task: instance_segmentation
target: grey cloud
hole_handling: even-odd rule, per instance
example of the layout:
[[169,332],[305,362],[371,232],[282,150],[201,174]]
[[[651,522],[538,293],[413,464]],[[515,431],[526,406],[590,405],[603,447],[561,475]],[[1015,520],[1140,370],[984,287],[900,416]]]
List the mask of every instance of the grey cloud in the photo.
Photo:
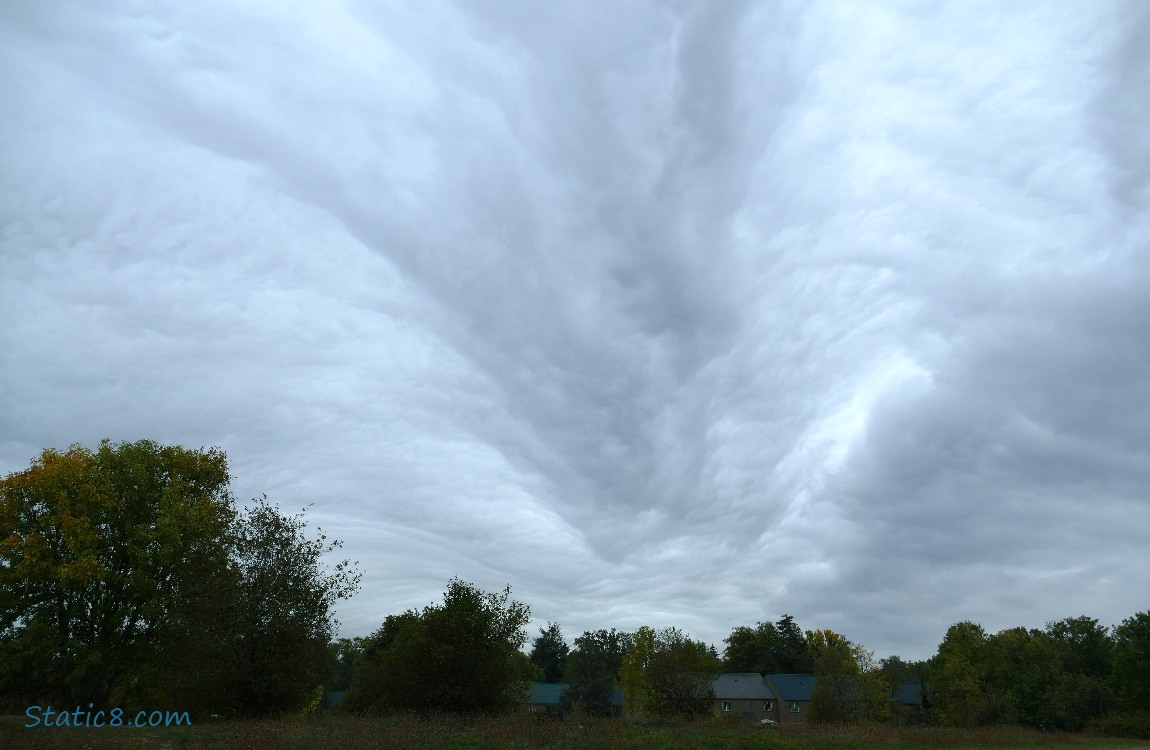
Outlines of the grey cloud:
[[0,301],[4,330],[1,468],[16,469],[43,446],[141,436],[228,449],[241,498],[266,491],[289,508],[314,500],[316,517],[366,563],[368,588],[342,612],[346,632],[366,632],[389,612],[427,603],[452,573],[493,588],[510,581],[541,617],[568,628],[678,624],[717,644],[731,627],[792,612],[805,627],[833,627],[881,651],[924,656],[956,619],[1035,625],[1064,604],[1105,620],[1129,615],[1144,542],[1146,398],[1144,155],[1134,134],[1145,57],[1131,44],[1145,16],[1102,5],[1059,15],[1036,4],[981,11],[880,6],[638,3],[560,6],[508,2],[409,8],[353,2],[329,7],[219,6],[6,7],[0,70],[22,106],[1,126]]

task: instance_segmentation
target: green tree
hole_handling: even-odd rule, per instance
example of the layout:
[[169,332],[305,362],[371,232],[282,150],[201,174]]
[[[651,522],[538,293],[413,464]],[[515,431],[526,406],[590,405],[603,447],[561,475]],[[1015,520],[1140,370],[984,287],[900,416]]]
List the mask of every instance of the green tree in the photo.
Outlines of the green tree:
[[607,716],[613,714],[612,696],[620,676],[622,662],[634,643],[634,635],[612,629],[608,631],[602,629],[595,631],[587,631],[575,639],[575,645],[567,657],[565,677],[570,686],[562,698],[563,710],[570,711],[577,707],[589,714],[599,716]]
[[323,558],[341,546],[338,541],[329,542],[321,530],[316,539],[308,539],[302,514],[287,517],[262,497],[236,519],[233,558],[237,569],[239,605],[234,623],[236,680],[233,711],[239,715],[256,716],[300,710],[319,699],[327,666],[327,648],[336,627],[331,613],[335,603],[356,593],[360,578],[346,561],[337,563],[331,573],[326,572]]
[[621,668],[621,678],[628,711],[634,716],[697,717],[710,713],[714,701],[713,682],[720,669],[720,662],[709,654],[705,643],[692,640],[676,628],[666,628],[657,632],[648,627],[642,627],[636,634],[630,651]]
[[236,512],[225,455],[217,450],[191,450],[144,441],[114,445],[105,440],[95,452],[76,445],[64,453],[47,450],[26,470],[0,481],[0,695],[9,703],[50,701],[76,705],[179,705],[185,709],[247,714],[298,711],[313,699],[321,681],[325,646],[332,632],[330,605],[356,590],[359,578],[342,562],[330,576],[321,566],[319,556],[334,547],[304,539],[300,517],[285,518],[262,499],[251,511]]
[[540,628],[540,635],[534,640],[530,657],[531,661],[543,671],[543,682],[558,683],[563,680],[569,648],[563,637],[559,624],[549,622],[547,628]]
[[456,577],[449,582],[442,604],[430,604],[420,612],[413,610],[387,618],[378,632],[369,637],[347,701],[350,708],[378,713],[397,711],[479,713],[494,713],[511,708],[523,699],[527,686],[524,671],[525,656],[519,650],[528,638],[525,627],[531,616],[528,605],[512,600],[509,585],[500,593],[486,593]]
[[814,663],[816,677],[811,700],[811,720],[818,722],[845,722],[853,720],[856,708],[853,703],[859,683],[860,671],[859,659],[869,654],[840,634],[828,629],[807,631],[806,640],[811,659]]
[[1059,645],[1065,671],[1074,675],[1082,675],[1100,679],[1107,679],[1112,671],[1114,641],[1106,627],[1099,625],[1099,620],[1083,616],[1047,623],[1046,634]]
[[949,627],[935,657],[931,661],[931,686],[937,713],[942,722],[956,726],[970,726],[978,724],[986,706],[982,685],[985,662],[987,636],[981,625],[964,620]]
[[1150,611],[1138,613],[1126,619],[1114,629],[1114,655],[1112,683],[1124,711],[1150,711]]
[[177,627],[218,581],[227,589],[229,534],[235,515],[225,455],[217,450],[191,450],[144,441],[114,445],[105,440],[95,452],[76,444],[64,453],[46,449],[29,469],[9,475],[0,484],[0,690],[8,702],[47,701],[70,705],[112,705],[120,702],[135,682],[161,672],[160,646],[183,637]]
[[790,614],[785,614],[775,624],[775,628],[781,639],[782,645],[778,653],[778,668],[781,673],[809,674],[813,672],[815,666],[810,654],[803,631]]
[[760,623],[753,628],[743,626],[735,627],[724,641],[726,645],[724,652],[724,667],[727,672],[750,672],[769,673],[782,671],[782,666],[791,646],[780,634],[773,623]]

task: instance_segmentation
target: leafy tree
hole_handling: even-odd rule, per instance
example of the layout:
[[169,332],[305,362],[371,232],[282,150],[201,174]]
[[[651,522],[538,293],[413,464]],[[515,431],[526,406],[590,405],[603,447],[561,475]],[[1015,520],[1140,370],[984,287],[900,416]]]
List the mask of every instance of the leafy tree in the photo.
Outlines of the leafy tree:
[[450,580],[442,605],[430,604],[421,611],[410,610],[398,616],[389,616],[379,630],[368,639],[346,703],[351,709],[379,713],[395,711],[449,711],[463,713],[493,713],[510,708],[523,698],[527,685],[524,673],[525,657],[519,650],[527,639],[525,627],[531,616],[528,605],[512,600],[510,586],[497,594],[483,592],[474,586],[457,578]]
[[1037,727],[1054,727],[1056,708],[1054,697],[1062,671],[1062,660],[1058,644],[1044,632],[1019,627],[1002,631],[988,638],[985,651],[984,688],[986,700],[978,718],[978,723],[1020,723]]
[[870,661],[873,657],[843,636],[828,629],[807,632],[806,640],[811,659],[814,663],[816,677],[811,700],[811,720],[818,722],[846,722],[853,718],[855,710],[852,701],[859,684],[860,668],[859,660],[865,658]]
[[43,701],[69,705],[111,705],[119,702],[135,678],[158,674],[160,644],[181,638],[177,626],[213,586],[228,579],[228,534],[235,516],[225,455],[217,450],[197,451],[143,441],[115,446],[105,440],[95,452],[76,444],[64,453],[46,449],[27,470],[9,475],[0,484],[0,691],[12,703]]
[[692,640],[676,628],[667,628],[657,632],[648,627],[642,627],[636,634],[630,651],[621,668],[621,678],[628,711],[637,716],[649,714],[662,717],[678,716],[690,718],[709,714],[714,700],[713,681],[720,668],[720,663],[709,654],[705,643]]
[[569,711],[577,707],[592,715],[607,716],[613,712],[611,700],[615,685],[619,679],[621,666],[626,655],[631,649],[634,642],[634,635],[614,630],[587,631],[575,639],[575,646],[566,659],[566,680],[570,686],[561,699],[563,710]]
[[790,645],[780,634],[773,624],[760,622],[753,628],[743,626],[735,627],[724,641],[726,645],[724,652],[724,669],[733,672],[750,672],[769,673],[782,671],[782,666],[789,652]]
[[1114,629],[1114,655],[1112,683],[1123,711],[1150,711],[1150,611],[1138,613],[1126,619]]
[[563,637],[559,624],[549,622],[547,628],[540,628],[540,634],[534,641],[530,657],[531,661],[544,672],[542,681],[550,683],[557,683],[562,682],[564,674],[569,648]]
[[325,647],[332,629],[330,605],[356,590],[359,578],[342,562],[330,576],[322,568],[319,556],[334,546],[304,539],[300,517],[285,518],[262,499],[251,511],[236,513],[225,456],[218,450],[191,450],[144,441],[114,445],[105,440],[95,453],[77,445],[64,452],[44,451],[29,469],[0,481],[0,695],[10,703],[51,701],[67,705],[179,705],[188,709],[250,714],[299,710],[312,700],[321,681]]
[[985,667],[986,633],[980,625],[968,621],[964,621],[950,626],[931,664],[932,686],[936,709],[941,720],[945,723],[957,726],[971,726],[977,723],[986,703],[982,689],[982,675]]
[[235,661],[239,677],[235,685],[234,713],[255,716],[302,709],[320,698],[327,665],[327,647],[334,633],[332,609],[337,600],[350,597],[358,589],[359,575],[351,572],[348,561],[339,562],[332,573],[326,573],[322,557],[340,548],[340,542],[329,543],[321,530],[316,539],[307,539],[302,515],[284,516],[262,496],[236,520],[234,560],[238,571],[239,605],[234,625],[236,638]]
[[1047,623],[1046,634],[1059,645],[1064,668],[1069,674],[1105,679],[1110,675],[1113,661],[1114,641],[1106,627],[1099,625],[1099,620],[1083,616]]

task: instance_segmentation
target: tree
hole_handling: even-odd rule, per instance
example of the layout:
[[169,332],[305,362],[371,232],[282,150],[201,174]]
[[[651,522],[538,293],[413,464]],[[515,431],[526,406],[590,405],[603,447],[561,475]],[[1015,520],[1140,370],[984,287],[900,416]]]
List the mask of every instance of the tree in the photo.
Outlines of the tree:
[[324,685],[325,690],[334,691],[345,691],[350,687],[357,660],[363,655],[365,639],[361,637],[353,638],[340,638],[328,645],[328,670]]
[[779,633],[773,624],[760,622],[753,628],[743,626],[735,627],[724,641],[726,645],[724,652],[724,666],[727,671],[736,672],[755,672],[764,673],[779,672],[788,654],[790,645]]
[[8,702],[145,706],[165,703],[191,709],[247,714],[293,711],[307,705],[321,682],[325,647],[332,631],[331,604],[355,592],[359,579],[344,561],[328,576],[319,558],[335,546],[305,539],[301,517],[284,518],[263,499],[251,510],[239,514],[230,491],[226,457],[218,450],[191,450],[144,441],[114,445],[105,440],[95,453],[77,445],[63,453],[45,450],[29,469],[0,481],[0,699]]
[[52,702],[69,705],[110,705],[120,702],[136,676],[154,675],[160,670],[159,645],[182,637],[174,625],[218,582],[228,582],[229,531],[235,516],[225,455],[218,450],[196,451],[144,441],[114,445],[105,440],[95,452],[76,444],[64,453],[46,449],[27,470],[9,475],[0,484],[0,689],[10,702]]
[[860,668],[859,659],[866,658],[869,666],[872,656],[843,636],[829,629],[806,632],[806,639],[809,655],[815,666],[816,677],[811,700],[811,720],[818,722],[849,722],[854,716],[853,698],[859,684]]
[[779,671],[787,673],[808,674],[814,672],[814,664],[811,658],[803,632],[790,614],[785,615],[774,625],[782,641],[782,646],[778,655],[779,665]]
[[985,669],[986,633],[980,625],[967,620],[950,626],[931,664],[933,694],[936,708],[943,722],[957,726],[970,726],[978,723],[986,704],[982,688],[982,676]]
[[586,631],[575,639],[575,647],[567,656],[565,677],[570,686],[561,699],[564,712],[578,707],[590,715],[607,716],[613,712],[612,696],[620,675],[621,666],[626,655],[632,648],[635,638],[630,634],[613,629],[609,631],[601,629],[597,631]]
[[286,517],[262,497],[236,519],[234,560],[238,573],[239,606],[235,622],[237,678],[233,708],[237,714],[255,716],[301,709],[320,699],[327,665],[327,647],[334,633],[333,606],[340,599],[350,597],[358,588],[360,577],[351,571],[347,560],[336,564],[333,572],[326,573],[323,558],[340,547],[340,542],[329,542],[321,530],[316,539],[307,539],[302,514]]
[[563,637],[559,624],[549,622],[547,628],[540,628],[540,634],[534,641],[530,656],[531,662],[543,670],[543,682],[558,683],[562,681],[565,669],[569,648]]
[[1137,613],[1126,619],[1114,629],[1114,655],[1112,683],[1123,711],[1150,711],[1150,611]]
[[621,669],[621,678],[628,711],[636,716],[649,715],[664,717],[674,716],[692,718],[710,713],[714,701],[713,682],[720,667],[719,661],[709,656],[706,643],[692,640],[676,628],[666,628],[657,632],[648,627],[643,627],[636,633],[630,652],[623,662]]
[[500,593],[486,593],[456,577],[449,582],[442,604],[430,604],[420,612],[413,610],[388,617],[378,631],[367,639],[361,665],[354,676],[347,703],[354,710],[384,713],[392,711],[494,713],[513,707],[523,698],[527,687],[524,672],[525,657],[519,650],[527,639],[525,627],[530,618],[530,607],[512,599],[509,585]]

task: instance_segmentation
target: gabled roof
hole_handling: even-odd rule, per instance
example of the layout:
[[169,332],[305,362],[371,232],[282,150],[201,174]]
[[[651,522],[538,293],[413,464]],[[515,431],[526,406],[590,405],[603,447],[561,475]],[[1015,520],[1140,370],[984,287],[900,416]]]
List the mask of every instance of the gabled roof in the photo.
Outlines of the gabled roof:
[[534,682],[531,686],[529,703],[534,704],[559,705],[562,694],[570,687],[567,683],[548,683]]
[[766,683],[761,674],[754,672],[742,672],[738,673],[722,673],[713,682],[715,698],[720,700],[743,699],[776,700],[775,694]]
[[769,685],[774,688],[782,701],[810,701],[815,681],[815,675],[809,674],[769,674],[765,676]]

